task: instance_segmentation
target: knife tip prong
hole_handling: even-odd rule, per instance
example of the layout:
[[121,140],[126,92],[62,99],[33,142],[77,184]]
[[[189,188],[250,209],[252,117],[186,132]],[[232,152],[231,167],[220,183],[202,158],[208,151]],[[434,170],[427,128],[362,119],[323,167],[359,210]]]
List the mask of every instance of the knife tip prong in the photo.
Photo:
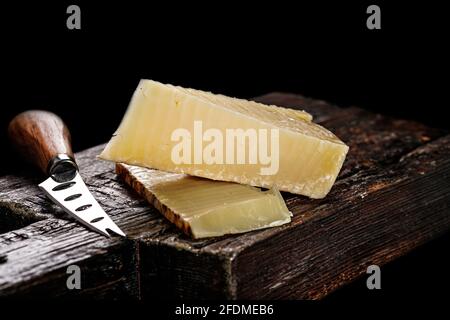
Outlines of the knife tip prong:
[[[58,182],[57,182],[50,177],[44,181],[39,185],[49,197],[51,199],[62,207],[65,211],[84,225],[109,238],[113,235],[118,235],[126,238],[126,235],[114,222],[102,208],[92,195],[79,174],[78,172],[73,180],[73,184],[67,188],[61,188],[57,190],[55,188],[62,185]],[[80,194],[81,196],[69,200],[70,196],[76,194]],[[68,193],[65,191],[67,190],[71,191]]]
[[126,237],[126,235],[120,228],[116,227],[115,230],[109,229],[111,228],[106,228],[105,230],[108,234],[109,237],[111,237],[111,235],[120,235],[118,236]]

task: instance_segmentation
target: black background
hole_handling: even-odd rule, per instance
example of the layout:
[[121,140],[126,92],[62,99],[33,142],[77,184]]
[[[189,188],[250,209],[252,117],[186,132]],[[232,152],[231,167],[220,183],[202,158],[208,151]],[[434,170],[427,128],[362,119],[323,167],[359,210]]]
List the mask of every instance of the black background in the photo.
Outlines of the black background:
[[[6,127],[11,118],[20,111],[33,108],[53,110],[63,118],[71,130],[75,151],[106,142],[116,128],[139,79],[145,78],[247,98],[274,91],[293,92],[330,101],[341,106],[355,105],[399,117],[419,120],[433,126],[450,128],[447,117],[448,57],[445,10],[436,4],[403,2],[387,3],[378,1],[353,3],[317,2],[313,5],[279,1],[275,3],[218,1],[184,3],[130,2],[59,1],[54,3],[20,3],[1,6],[2,95],[0,125],[1,175],[12,172],[22,165],[12,154],[6,138]],[[431,297],[450,285],[447,260],[449,241],[448,235],[383,268],[381,292],[368,292],[362,279],[332,295],[331,300],[366,297],[395,299],[401,297]],[[369,4],[378,4],[381,8],[382,30],[366,29],[366,9]],[[66,25],[68,4],[78,4],[81,8],[82,30],[67,30]]]

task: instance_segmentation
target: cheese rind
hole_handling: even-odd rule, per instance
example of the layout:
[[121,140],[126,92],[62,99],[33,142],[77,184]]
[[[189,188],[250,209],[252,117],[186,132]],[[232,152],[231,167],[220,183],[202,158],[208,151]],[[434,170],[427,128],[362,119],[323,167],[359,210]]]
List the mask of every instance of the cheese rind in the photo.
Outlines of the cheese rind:
[[[307,113],[290,109],[263,105],[258,103],[170,85],[166,85],[150,80],[142,80],[136,90],[126,113],[118,129],[99,157],[108,160],[173,172],[184,173],[216,180],[237,182],[254,186],[277,189],[316,198],[323,198],[330,190],[341,168],[348,150],[347,146],[328,130],[311,122],[312,117]],[[267,166],[261,164],[179,163],[174,163],[171,151],[176,143],[171,139],[174,131],[181,128],[194,133],[195,122],[201,121],[203,130],[214,129],[219,130],[225,136],[226,129],[259,130],[278,130],[279,157],[278,170],[275,174],[267,175],[261,174],[261,169]],[[244,151],[249,154],[249,144]]]
[[182,174],[177,174],[122,164],[116,164],[116,172],[142,196],[152,204],[170,221],[175,224],[187,234],[194,238],[201,238],[246,232],[259,229],[282,225],[291,221],[291,215],[280,193],[275,189],[264,191],[254,187],[234,183],[214,181]]

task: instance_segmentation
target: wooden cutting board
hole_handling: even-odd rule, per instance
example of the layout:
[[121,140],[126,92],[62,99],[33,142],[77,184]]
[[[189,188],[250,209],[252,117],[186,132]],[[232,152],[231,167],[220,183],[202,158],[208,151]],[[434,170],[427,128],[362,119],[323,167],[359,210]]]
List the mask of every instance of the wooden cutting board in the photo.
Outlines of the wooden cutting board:
[[[40,192],[36,185],[40,179],[29,174],[0,177],[0,296],[71,296],[149,299],[172,298],[246,298],[321,298],[366,272],[367,266],[374,264],[383,265],[449,230],[450,224],[450,135],[441,130],[430,128],[415,122],[390,118],[353,107],[343,109],[319,100],[314,100],[291,94],[272,93],[256,99],[261,102],[290,107],[299,107],[313,114],[316,121],[333,131],[351,147],[339,179],[326,199],[314,200],[287,193],[283,194],[289,208],[294,214],[292,223],[280,227],[211,239],[191,240],[175,227],[115,175],[113,164],[95,159],[103,146],[98,146],[76,154],[83,178],[94,195],[112,218],[128,235],[128,239],[108,239],[87,230],[68,218]],[[74,264],[81,267],[82,290],[67,290],[67,267]]]

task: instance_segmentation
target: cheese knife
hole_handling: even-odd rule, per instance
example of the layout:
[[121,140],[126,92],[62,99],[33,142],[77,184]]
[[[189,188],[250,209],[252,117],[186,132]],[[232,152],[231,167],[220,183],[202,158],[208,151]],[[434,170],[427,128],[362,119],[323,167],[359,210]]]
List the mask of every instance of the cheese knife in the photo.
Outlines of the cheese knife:
[[111,231],[121,236],[125,236],[124,232],[117,226],[101,207],[90,192],[81,177],[72,151],[70,133],[63,121],[56,115],[48,111],[36,110],[31,110],[19,114],[11,120],[8,129],[8,134],[11,142],[26,159],[36,165],[48,178],[38,185],[50,199],[64,209],[68,214],[87,227],[101,234],[109,237]]

